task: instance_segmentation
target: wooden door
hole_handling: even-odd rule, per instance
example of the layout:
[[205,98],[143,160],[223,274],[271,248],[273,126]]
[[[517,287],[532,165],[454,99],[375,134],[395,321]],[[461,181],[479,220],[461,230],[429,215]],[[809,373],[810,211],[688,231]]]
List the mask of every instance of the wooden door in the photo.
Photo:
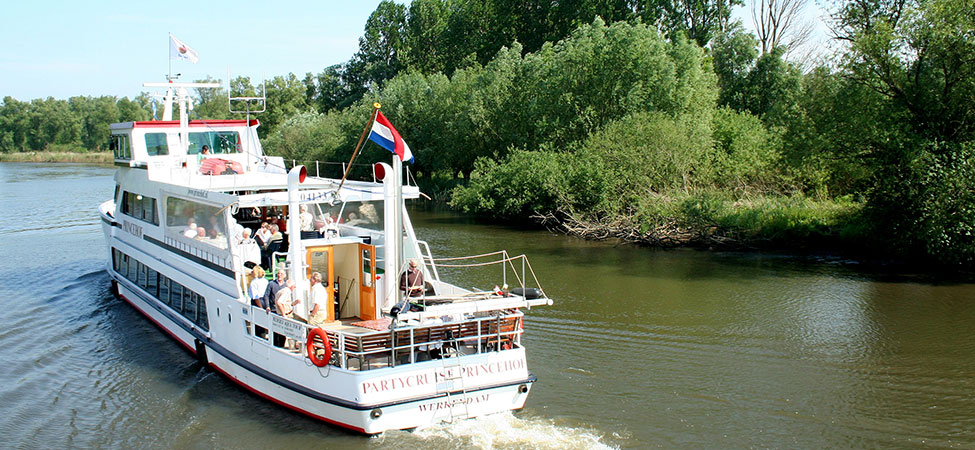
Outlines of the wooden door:
[[378,318],[375,291],[376,274],[375,245],[359,244],[358,252],[359,250],[360,288],[360,318],[364,320],[373,320]]
[[[307,268],[306,277],[310,280],[312,272],[319,272],[322,276],[322,283],[327,292],[327,297],[325,311],[326,317],[326,321],[330,322],[336,320],[335,313],[333,281],[334,283],[334,248],[331,246],[306,247],[306,266]],[[308,305],[310,313],[311,305]]]

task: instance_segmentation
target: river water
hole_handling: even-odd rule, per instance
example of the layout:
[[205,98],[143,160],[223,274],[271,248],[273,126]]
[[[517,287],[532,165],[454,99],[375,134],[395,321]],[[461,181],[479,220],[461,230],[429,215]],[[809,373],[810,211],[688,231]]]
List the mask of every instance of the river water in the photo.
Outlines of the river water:
[[[0,441],[11,448],[389,448],[975,448],[975,283],[928,274],[906,274],[860,267],[854,261],[769,254],[654,250],[583,241],[545,232],[482,224],[447,213],[415,212],[412,217],[419,236],[429,242],[436,256],[459,256],[505,248],[512,254],[526,253],[554,305],[528,311],[524,338],[531,371],[539,377],[523,411],[366,438],[311,420],[251,395],[198,362],[125,303],[111,297],[105,267],[106,253],[95,206],[113,193],[112,167],[2,163],[0,167],[0,298],[4,311],[0,319]],[[483,288],[501,280],[473,278],[458,283]]]

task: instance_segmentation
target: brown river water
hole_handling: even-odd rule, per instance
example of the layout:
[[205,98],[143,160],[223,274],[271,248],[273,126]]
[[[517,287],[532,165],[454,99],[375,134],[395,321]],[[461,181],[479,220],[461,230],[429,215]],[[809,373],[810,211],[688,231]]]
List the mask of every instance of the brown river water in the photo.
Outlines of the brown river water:
[[[523,411],[366,438],[317,422],[255,397],[204,366],[125,303],[111,297],[104,267],[107,256],[95,207],[113,193],[112,167],[0,163],[0,301],[4,307],[0,320],[0,446],[7,448],[695,448],[975,448],[975,280],[870,267],[835,257],[800,257],[780,254],[665,251],[584,241],[537,230],[490,225],[448,213],[415,211],[412,216],[419,237],[429,242],[435,256],[460,256],[506,248],[513,255],[526,254],[555,306],[528,310],[524,337],[530,369],[539,378]],[[463,286],[488,289],[501,279],[441,271],[441,276]]]

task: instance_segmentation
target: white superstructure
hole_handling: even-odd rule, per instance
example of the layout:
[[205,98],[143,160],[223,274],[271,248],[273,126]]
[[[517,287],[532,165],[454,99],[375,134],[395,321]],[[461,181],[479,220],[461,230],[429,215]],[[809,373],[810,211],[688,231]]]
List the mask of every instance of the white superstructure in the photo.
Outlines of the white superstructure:
[[[416,238],[402,199],[420,196],[416,186],[401,186],[401,172],[379,163],[373,181],[346,181],[340,191],[338,180],[306,176],[305,167],[286,168],[282,158],[265,156],[257,136],[257,120],[187,121],[190,106],[186,88],[211,86],[167,82],[166,119],[172,119],[173,103],[179,103],[180,120],[144,121],[112,124],[112,143],[117,167],[115,197],[99,206],[110,257],[108,269],[118,294],[208,365],[261,397],[327,422],[368,434],[522,408],[535,377],[529,373],[521,340],[523,309],[552,303],[538,287],[525,256],[509,257],[505,251],[483,256],[473,264],[433,259],[426,244]],[[320,272],[328,297],[324,335],[301,320],[287,318],[252,303],[248,290],[255,261],[266,269],[283,268],[295,283],[296,315],[308,319],[310,273]],[[497,284],[518,287],[473,292],[439,279],[438,266],[485,266],[485,258]],[[287,230],[256,258],[251,243],[239,239],[242,228],[256,230],[271,220]],[[399,287],[408,260],[418,260],[425,280],[423,296],[404,299]],[[402,251],[392,240],[402,236]]]

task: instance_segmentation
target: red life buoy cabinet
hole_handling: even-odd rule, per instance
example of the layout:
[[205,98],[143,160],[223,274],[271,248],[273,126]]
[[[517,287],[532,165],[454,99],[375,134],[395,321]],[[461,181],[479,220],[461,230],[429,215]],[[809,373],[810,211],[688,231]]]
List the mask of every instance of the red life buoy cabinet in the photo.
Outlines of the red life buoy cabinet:
[[[307,356],[316,367],[323,367],[328,364],[331,358],[332,350],[330,342],[326,331],[320,328],[314,328],[309,332],[306,344]],[[324,345],[324,353],[322,357],[319,357],[317,353],[318,343],[314,340],[317,336]]]

